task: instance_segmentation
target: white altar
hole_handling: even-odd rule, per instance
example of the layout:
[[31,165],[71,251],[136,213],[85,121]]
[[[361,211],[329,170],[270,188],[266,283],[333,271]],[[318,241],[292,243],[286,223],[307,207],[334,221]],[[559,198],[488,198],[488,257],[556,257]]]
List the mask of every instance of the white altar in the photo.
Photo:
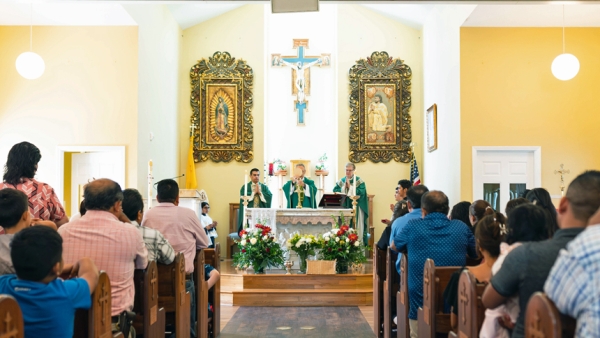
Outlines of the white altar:
[[[245,213],[245,217],[252,229],[256,223],[261,223],[270,227],[274,233],[277,240],[280,245],[285,248],[286,241],[296,232],[302,235],[306,235],[310,234],[318,236],[327,232],[335,226],[334,216],[337,220],[342,214],[348,225],[353,216],[353,209],[298,209],[258,208],[248,208]],[[299,260],[295,252],[291,251],[289,259],[294,261],[294,269],[299,268]]]

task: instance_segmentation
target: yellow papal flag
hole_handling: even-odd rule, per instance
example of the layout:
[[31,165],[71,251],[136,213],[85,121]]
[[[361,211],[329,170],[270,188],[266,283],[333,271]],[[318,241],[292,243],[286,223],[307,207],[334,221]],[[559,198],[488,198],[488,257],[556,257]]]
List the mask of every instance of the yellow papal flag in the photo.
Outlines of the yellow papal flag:
[[193,147],[193,136],[194,135],[190,136],[190,142],[188,154],[186,173],[185,172],[186,180],[186,189],[197,189],[197,182],[196,175],[194,158],[193,153],[194,152]]

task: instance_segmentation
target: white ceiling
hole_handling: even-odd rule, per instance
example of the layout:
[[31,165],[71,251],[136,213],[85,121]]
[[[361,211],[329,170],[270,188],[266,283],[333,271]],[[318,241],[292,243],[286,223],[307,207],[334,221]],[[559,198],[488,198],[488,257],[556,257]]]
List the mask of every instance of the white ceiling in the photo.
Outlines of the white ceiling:
[[[83,25],[90,26],[133,25],[137,24],[120,4],[132,1],[45,1],[33,0],[33,6],[20,0],[0,0],[0,25],[29,25],[31,21],[31,8],[33,8],[33,25]],[[562,26],[562,6],[554,4],[524,4],[514,3],[492,4],[488,2],[477,6],[463,25],[473,27],[557,27]],[[182,29],[188,28],[244,5],[247,2],[217,1],[149,1],[148,3],[166,5]],[[424,22],[436,5],[432,4],[399,4],[363,4],[364,7],[416,29],[421,29]],[[600,27],[600,4],[566,4],[565,9],[565,26],[584,27]]]

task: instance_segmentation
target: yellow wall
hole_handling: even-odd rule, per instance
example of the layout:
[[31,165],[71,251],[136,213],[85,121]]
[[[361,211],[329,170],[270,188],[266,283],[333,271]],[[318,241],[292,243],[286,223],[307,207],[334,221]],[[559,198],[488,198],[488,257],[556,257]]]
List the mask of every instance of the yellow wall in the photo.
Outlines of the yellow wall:
[[[264,12],[264,5],[246,5],[183,31],[183,36],[180,61],[180,96],[179,100],[180,130],[180,172],[185,172],[189,140],[190,117],[192,113],[190,103],[190,83],[189,70],[198,60],[207,59],[217,51],[228,51],[234,58],[245,60],[254,71],[253,100],[254,160],[250,163],[233,162],[227,163],[216,163],[211,161],[195,164],[199,188],[207,192],[211,206],[211,218],[219,223],[217,230],[219,235],[218,239],[224,251],[229,227],[229,202],[239,202],[239,191],[243,183],[244,169],[249,171],[254,167],[263,170],[264,136],[263,120],[264,102],[264,30],[263,26]],[[186,184],[181,179],[181,185]]]
[[0,161],[4,161],[11,145],[25,140],[34,143],[40,148],[42,155],[38,177],[51,184],[57,180],[57,170],[56,147],[60,145],[126,145],[127,182],[136,182],[137,132],[137,27],[84,27],[34,26],[33,31],[33,50],[43,57],[46,67],[45,73],[38,80],[25,80],[15,70],[15,60],[19,54],[29,49],[29,26],[0,26],[0,117]]
[[[423,146],[420,141],[423,137],[423,118],[422,49],[421,32],[366,9],[358,5],[338,5],[338,52],[337,58],[339,62],[338,83],[339,99],[338,142],[339,146],[338,155],[338,178],[342,177],[345,164],[349,161],[349,124],[350,110],[348,102],[349,92],[348,70],[360,59],[369,57],[373,51],[386,51],[392,57],[401,59],[412,68],[412,106],[409,112],[412,118],[412,139],[417,143],[416,154],[418,162],[422,164]],[[367,162],[357,164],[357,175],[364,179],[367,186],[367,193],[375,195],[373,215],[371,215],[375,229],[375,240],[378,240],[385,226],[379,221],[384,218],[390,218],[392,213],[389,207],[394,201],[394,190],[399,179],[410,179],[410,164],[390,161],[388,164]]]
[[600,77],[600,28],[566,28],[566,47],[568,52],[577,56],[581,65],[580,73],[571,81],[560,81],[553,77],[550,68],[553,59],[562,51],[561,28],[461,28],[461,118],[462,200],[472,200],[472,146],[542,146],[542,185],[553,195],[560,195],[559,178],[554,172],[562,162],[572,173],[565,178],[567,184],[578,174],[587,169],[599,169],[600,115],[596,110],[600,103],[597,82]]

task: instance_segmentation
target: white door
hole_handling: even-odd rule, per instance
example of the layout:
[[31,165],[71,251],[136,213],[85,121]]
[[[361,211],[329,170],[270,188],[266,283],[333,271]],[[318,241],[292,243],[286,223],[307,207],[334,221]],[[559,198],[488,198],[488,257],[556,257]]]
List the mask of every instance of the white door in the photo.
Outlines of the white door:
[[125,170],[123,153],[115,151],[76,153],[72,154],[71,179],[71,198],[72,214],[75,214],[79,208],[79,204],[82,198],[80,192],[80,188],[91,180],[101,178],[108,178],[113,180],[120,184],[123,189],[125,188],[124,184],[125,180]]
[[539,185],[541,178],[541,174],[539,166],[540,152],[540,147],[520,149],[518,147],[506,148],[498,147],[473,147],[473,200],[482,199],[488,201],[496,211],[504,212],[505,206],[509,200],[519,197],[525,189],[531,189]]

